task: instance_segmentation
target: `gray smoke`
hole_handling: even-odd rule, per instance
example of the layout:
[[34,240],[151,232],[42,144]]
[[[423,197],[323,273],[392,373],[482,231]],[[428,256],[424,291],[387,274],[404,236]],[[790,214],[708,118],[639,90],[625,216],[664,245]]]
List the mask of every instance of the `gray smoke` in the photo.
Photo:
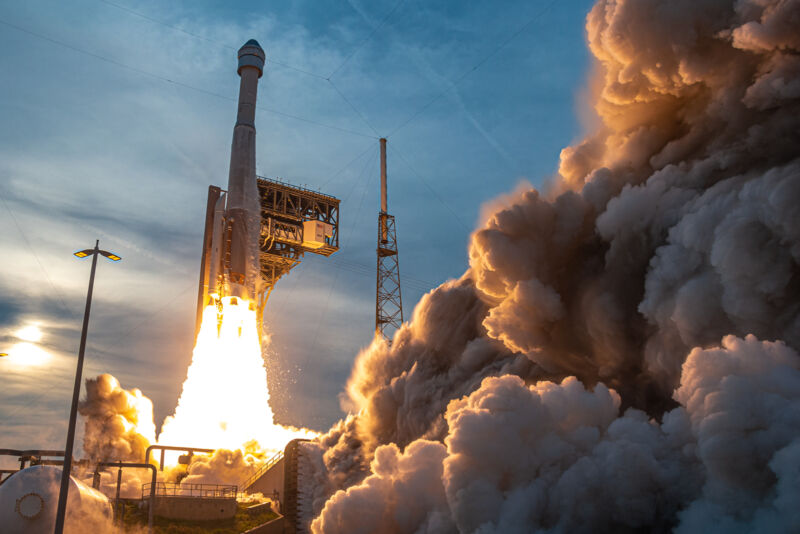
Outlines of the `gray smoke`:
[[[597,127],[582,141],[562,151],[559,172],[545,193],[527,187],[494,202],[469,243],[470,270],[424,297],[390,346],[377,341],[359,354],[342,404],[354,414],[318,441],[314,532],[455,532],[614,531],[640,528],[658,531],[799,530],[800,520],[792,504],[800,494],[800,376],[800,209],[800,18],[800,2],[793,0],[599,0],[587,18],[587,38],[597,66],[591,89]],[[365,515],[370,503],[384,503],[380,509]]]

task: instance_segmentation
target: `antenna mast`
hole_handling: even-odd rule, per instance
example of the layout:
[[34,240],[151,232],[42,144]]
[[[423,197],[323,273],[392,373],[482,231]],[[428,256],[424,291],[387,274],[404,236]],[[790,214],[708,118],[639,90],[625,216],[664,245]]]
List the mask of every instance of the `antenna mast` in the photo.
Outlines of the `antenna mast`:
[[388,213],[387,192],[386,147],[386,138],[380,138],[381,204],[378,221],[377,260],[376,309],[375,333],[382,336],[389,343],[395,331],[400,328],[403,321],[402,301],[400,283],[398,250],[397,246],[394,216]]

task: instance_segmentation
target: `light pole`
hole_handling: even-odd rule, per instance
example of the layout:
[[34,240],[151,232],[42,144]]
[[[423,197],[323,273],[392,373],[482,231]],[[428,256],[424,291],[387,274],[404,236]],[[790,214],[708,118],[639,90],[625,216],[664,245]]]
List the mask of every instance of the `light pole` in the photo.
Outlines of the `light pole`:
[[87,297],[83,322],[73,395],[66,443],[55,526],[54,534],[62,534],[63,532],[69,486],[75,430],[80,389],[88,326],[98,253],[116,262],[122,258],[107,251],[99,249],[99,240],[97,240],[94,249],[86,249],[73,254],[81,259],[92,255],[92,264]]

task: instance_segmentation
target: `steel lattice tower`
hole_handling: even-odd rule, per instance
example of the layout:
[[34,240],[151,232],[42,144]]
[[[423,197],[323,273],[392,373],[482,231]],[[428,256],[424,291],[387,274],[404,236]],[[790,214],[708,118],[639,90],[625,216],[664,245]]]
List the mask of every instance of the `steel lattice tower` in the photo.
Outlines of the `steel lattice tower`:
[[381,208],[378,219],[377,254],[376,311],[375,333],[380,335],[390,343],[395,330],[400,328],[403,321],[403,315],[399,268],[399,260],[394,216],[388,213],[387,204],[386,142],[386,138],[380,138]]

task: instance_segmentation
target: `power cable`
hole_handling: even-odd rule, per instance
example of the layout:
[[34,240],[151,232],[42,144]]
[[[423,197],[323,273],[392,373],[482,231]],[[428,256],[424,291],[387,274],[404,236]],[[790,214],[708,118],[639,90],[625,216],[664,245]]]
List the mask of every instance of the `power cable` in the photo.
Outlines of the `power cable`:
[[469,233],[469,228],[461,219],[456,211],[450,207],[432,187],[410,163],[403,155],[400,151],[395,148],[394,145],[390,145],[391,150],[401,158],[401,159],[412,172],[441,204],[451,213],[456,221]]
[[332,78],[338,71],[346,65],[349,61],[365,44],[371,40],[374,35],[385,23],[388,19],[399,7],[405,0],[399,0],[389,12],[384,17],[377,26],[374,27],[372,32],[354,49],[350,53],[336,69],[327,76],[328,79]]
[[[346,195],[341,200],[341,202],[346,202],[356,189],[361,180],[365,175],[366,170],[369,166],[370,162],[369,158],[365,165],[365,166],[359,174],[357,174],[352,186]],[[375,144],[370,143],[370,146],[358,156],[349,162],[341,169],[325,182],[326,184],[341,173],[366,154]],[[291,287],[285,292],[278,293],[276,296],[285,295],[284,299],[288,299],[294,291],[298,283],[299,277],[295,277],[294,281]],[[316,257],[316,255],[312,255],[308,257]],[[310,263],[310,265],[317,265],[313,263]]]
[[[206,42],[217,45],[228,50],[237,51],[238,49],[225,43],[197,34],[142,13],[108,0],[97,0],[100,2],[144,19]],[[281,61],[269,58],[266,58],[266,62],[281,66],[282,67],[299,72],[321,79],[326,80],[324,76],[293,66]]]
[[473,72],[477,70],[502,49],[522,33],[549,10],[559,0],[551,0],[544,8],[540,10],[517,30],[474,65],[461,74],[456,80],[450,82],[450,86],[439,93],[436,96],[410,116],[407,120],[391,131],[387,138],[390,137],[406,126],[420,115],[443,96],[456,88],[457,85]]
[[221,46],[230,50],[237,51],[237,48],[230,46],[226,44],[183,29],[177,26],[167,23],[131,9],[122,5],[106,0],[97,0],[100,2],[113,7],[160,25],[164,26],[192,37],[198,39]]
[[352,103],[342,92],[334,83],[329,77],[327,81],[333,88],[350,107],[362,120],[376,135],[376,136],[380,137],[380,134],[378,132],[366,118]]
[[[338,270],[333,281],[329,286],[321,314],[317,322],[317,326],[311,344],[312,350],[306,353],[301,368],[306,365],[311,354],[317,350],[319,332],[322,324],[325,320],[330,302],[330,298],[336,285],[337,285],[340,274]],[[364,189],[358,211],[353,219],[353,224],[351,227],[351,231],[348,235],[348,240],[352,235],[358,215],[360,212],[367,189],[367,183],[369,175],[367,170],[372,162],[374,162],[375,157],[373,154],[373,158],[368,158],[360,177],[356,182],[348,197],[355,191],[357,185],[363,179],[364,185]]]
[[174,296],[164,305],[154,311],[148,313],[146,318],[139,322],[116,338],[116,344],[119,345],[124,341],[128,340],[133,333],[141,327],[151,321],[157,316],[166,310],[192,288],[197,288],[197,283],[194,282],[182,290]]
[[360,159],[370,150],[374,147],[374,142],[370,142],[369,146],[362,152],[357,156],[351,160],[344,166],[325,181],[319,188],[323,189],[332,181],[359,159]]
[[[1,24],[52,43],[130,71],[211,96],[229,101],[238,102],[236,98],[226,96],[162,76],[118,61],[74,46],[0,19]],[[257,105],[256,109],[300,121],[335,130],[357,136],[374,139],[378,137],[327,124]]]
[[45,278],[50,285],[63,310],[72,318],[76,318],[72,309],[67,306],[61,294],[50,277],[42,262],[22,228],[17,219],[13,211],[3,195],[0,192],[0,199],[4,205],[24,242],[35,259]]
[[[335,258],[330,258],[325,260],[325,265],[330,265],[338,269],[365,276],[374,278],[375,274],[375,267],[361,263]],[[408,287],[423,292],[429,291],[438,285],[412,277],[401,275],[401,283],[403,287]]]
[[[237,51],[237,48],[221,42],[183,29],[179,27],[154,18],[126,7],[107,0],[97,0],[103,3],[114,7],[144,19],[209,43],[215,44],[229,50]],[[329,83],[341,97],[375,134],[379,136],[377,131],[345,96],[333,83],[329,78],[313,72],[290,65],[284,62],[267,57],[265,62],[277,65],[287,69],[293,70],[325,81]]]

